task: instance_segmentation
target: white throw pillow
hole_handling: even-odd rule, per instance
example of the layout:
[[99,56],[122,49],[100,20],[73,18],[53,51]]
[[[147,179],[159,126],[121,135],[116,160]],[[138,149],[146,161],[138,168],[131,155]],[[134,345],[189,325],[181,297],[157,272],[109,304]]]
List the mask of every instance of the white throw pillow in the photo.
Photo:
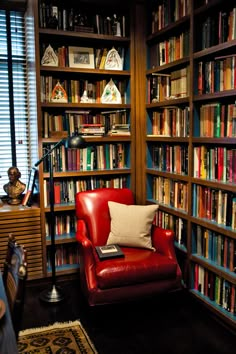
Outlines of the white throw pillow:
[[117,244],[121,246],[135,247],[144,248],[150,249],[155,251],[155,247],[152,247],[151,233],[151,229],[155,214],[158,209],[158,205],[147,205],[143,206],[139,205],[129,205],[108,201],[109,208],[111,220],[111,230],[107,241],[107,245],[112,244]]

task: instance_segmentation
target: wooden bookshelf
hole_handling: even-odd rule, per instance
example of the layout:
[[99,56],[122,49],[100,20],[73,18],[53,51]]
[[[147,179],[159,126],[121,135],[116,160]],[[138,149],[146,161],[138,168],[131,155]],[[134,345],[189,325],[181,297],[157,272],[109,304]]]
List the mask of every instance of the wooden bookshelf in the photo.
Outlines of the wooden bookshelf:
[[[194,295],[222,319],[234,327],[236,323],[235,299],[236,281],[236,240],[235,213],[236,191],[234,163],[236,135],[234,129],[236,83],[235,78],[235,31],[232,24],[236,22],[234,5],[217,0],[197,2],[192,1],[174,2],[160,0],[151,2],[146,8],[147,13],[146,22],[147,31],[146,42],[147,59],[146,70],[143,74],[146,79],[146,102],[143,112],[146,121],[142,123],[142,129],[146,125],[142,138],[144,151],[142,160],[146,165],[146,171],[139,170],[142,176],[142,189],[144,193],[139,198],[147,203],[159,203],[159,209],[156,222],[161,226],[174,229],[176,236],[176,248],[183,274],[184,283]],[[188,33],[187,49],[182,57],[167,61],[171,41],[183,33]],[[173,73],[179,72],[189,66],[185,98],[177,91],[173,79]],[[181,122],[176,120],[177,111],[179,115],[182,109],[184,113]],[[180,16],[176,19],[176,4],[181,7]],[[164,95],[160,93],[159,83],[166,90]],[[181,74],[177,85],[181,87]],[[165,45],[165,52],[163,53],[163,41]],[[182,132],[176,135],[177,129]],[[160,54],[164,55],[160,62]],[[188,128],[183,130],[183,125]]]
[[[58,188],[55,203],[56,229],[56,257],[57,275],[77,272],[79,267],[78,257],[73,257],[68,250],[72,250],[77,256],[77,244],[75,238],[75,225],[74,221],[75,209],[74,199],[76,191],[106,187],[130,187],[134,192],[135,184],[135,150],[134,141],[135,137],[134,114],[134,66],[133,21],[131,16],[133,4],[128,5],[123,2],[116,1],[111,4],[105,0],[98,3],[93,1],[82,1],[78,3],[72,0],[65,3],[56,3],[52,5],[52,1],[33,0],[28,3],[28,15],[33,17],[35,33],[35,69],[37,85],[36,95],[37,101],[39,158],[43,156],[47,149],[51,148],[60,140],[76,132],[81,123],[101,123],[107,126],[105,135],[86,137],[87,147],[82,151],[73,154],[77,162],[72,166],[72,153],[65,144],[54,151],[54,181]],[[43,277],[50,276],[50,267],[48,253],[50,246],[50,237],[48,225],[50,221],[50,209],[47,201],[49,174],[46,160],[39,167],[39,190],[40,200],[43,256]],[[104,47],[108,52],[114,47],[119,53],[122,60],[122,66],[114,69],[97,67],[98,60],[97,56],[99,52],[104,53]],[[101,98],[104,88],[112,78],[122,97],[120,101],[102,102]],[[83,63],[74,65],[72,48],[88,48],[94,64],[90,59],[88,67],[83,67]],[[120,123],[129,123],[131,132],[129,136],[114,136],[107,134],[113,122]],[[58,81],[66,92],[68,99],[64,102],[52,102],[52,92]],[[46,64],[47,59],[43,60],[46,49],[50,44],[59,59],[56,66],[51,60]],[[125,118],[120,122],[118,117],[113,117],[116,112],[125,112]],[[81,102],[82,97],[86,90],[89,95],[87,101]],[[91,167],[89,161],[91,154],[93,158]],[[109,153],[109,164],[105,158]],[[92,90],[91,96],[88,90]]]

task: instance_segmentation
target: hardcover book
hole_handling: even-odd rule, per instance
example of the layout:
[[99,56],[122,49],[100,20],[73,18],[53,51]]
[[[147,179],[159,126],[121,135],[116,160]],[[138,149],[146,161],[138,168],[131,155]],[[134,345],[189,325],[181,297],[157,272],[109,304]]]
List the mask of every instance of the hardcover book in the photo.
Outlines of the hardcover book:
[[111,258],[124,257],[124,253],[123,252],[119,246],[114,244],[115,245],[108,245],[100,246],[96,246],[96,250],[98,255],[101,261],[102,260],[103,260]]
[[37,171],[34,167],[33,167],[30,172],[29,178],[27,186],[27,188],[26,192],[22,201],[22,205],[25,206],[31,206],[32,202],[33,192],[35,186],[35,182]]

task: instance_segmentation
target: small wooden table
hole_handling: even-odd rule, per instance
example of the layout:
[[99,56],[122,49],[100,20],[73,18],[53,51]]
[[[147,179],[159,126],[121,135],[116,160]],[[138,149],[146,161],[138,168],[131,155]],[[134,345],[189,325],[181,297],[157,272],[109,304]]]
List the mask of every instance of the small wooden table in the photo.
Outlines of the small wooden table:
[[12,321],[7,299],[3,282],[2,278],[2,274],[0,271],[0,297],[4,302],[6,307],[6,311],[4,315],[0,320],[0,353],[3,354],[17,354],[18,352],[17,347],[17,343],[14,330],[13,327]]

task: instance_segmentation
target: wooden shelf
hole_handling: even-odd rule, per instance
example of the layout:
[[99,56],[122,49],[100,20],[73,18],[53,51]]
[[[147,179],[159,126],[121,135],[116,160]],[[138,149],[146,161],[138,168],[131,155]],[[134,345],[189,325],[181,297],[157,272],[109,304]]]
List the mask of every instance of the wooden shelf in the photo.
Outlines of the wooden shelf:
[[[232,13],[233,5],[222,0],[212,0],[196,9],[197,3],[192,0],[188,15],[179,20],[146,37],[146,68],[150,67],[148,58],[153,65],[152,69],[144,70],[142,84],[146,87],[145,98],[151,96],[152,90],[156,90],[155,81],[148,78],[153,74],[168,76],[173,79],[172,74],[178,68],[189,66],[189,79],[187,97],[176,99],[167,99],[163,101],[154,103],[142,103],[141,110],[146,122],[139,123],[139,133],[142,138],[142,162],[146,167],[145,171],[139,170],[140,178],[143,182],[140,188],[143,192],[141,199],[145,198],[145,204],[157,203],[159,206],[157,219],[159,223],[166,222],[167,227],[175,227],[176,223],[181,220],[180,226],[184,224],[184,244],[175,244],[184,279],[190,292],[222,319],[235,327],[236,321],[236,314],[225,310],[222,298],[227,291],[234,293],[236,288],[236,274],[229,270],[229,261],[235,263],[236,231],[232,226],[225,226],[227,216],[221,220],[216,218],[212,210],[217,201],[212,199],[212,192],[236,196],[236,184],[226,178],[224,182],[216,179],[202,178],[196,178],[196,148],[206,147],[208,152],[200,156],[199,162],[204,169],[214,163],[210,158],[212,152],[215,152],[215,159],[218,158],[219,148],[224,148],[224,177],[231,167],[225,168],[229,162],[228,150],[235,150],[236,136],[229,136],[224,132],[225,136],[217,138],[200,136],[201,106],[215,102],[226,105],[230,104],[235,105],[235,98],[236,90],[232,85],[230,89],[218,91],[212,85],[208,91],[204,91],[204,85],[207,81],[207,72],[203,70],[203,95],[195,94],[202,89],[198,87],[199,63],[212,62],[235,56],[236,38],[219,43],[226,38],[212,38],[210,32],[214,24],[209,24],[211,17],[218,18],[221,11],[227,14]],[[180,107],[189,106],[189,136],[177,137],[151,135],[153,118],[153,112],[158,112],[154,119],[160,119],[157,129],[161,130],[164,124],[173,128],[174,115],[168,117],[168,107]],[[168,40],[189,29],[189,56],[172,62],[160,66],[160,56],[168,55],[171,46]],[[181,182],[186,186],[188,194],[187,198],[188,209],[184,211],[156,200],[154,196],[166,196],[176,180]],[[177,145],[187,149],[188,169],[188,174],[178,175],[164,170],[171,170],[170,163],[175,164],[178,157],[168,154]],[[215,238],[224,240],[223,246],[230,244],[230,249],[224,249],[224,267],[211,260],[213,249],[213,234]],[[147,15],[146,20],[151,32],[151,25],[156,26],[152,21],[153,12],[161,19],[160,9],[165,6],[174,6],[174,4],[160,0],[152,5],[146,5]],[[215,292],[215,301],[209,300],[207,287],[213,285],[204,283],[202,273],[206,282],[208,275],[212,273],[216,283],[220,277],[222,297],[218,299]],[[203,33],[207,25],[209,26],[209,37],[213,44],[204,42]],[[217,204],[217,213],[228,208],[226,198],[222,202],[222,208]],[[193,215],[198,215],[200,204],[204,200],[200,215],[205,215],[208,211],[208,218]],[[165,51],[161,52],[159,45],[162,41],[169,44],[164,47]],[[202,256],[195,253],[197,247],[200,255],[200,240],[202,244]],[[176,190],[171,190],[170,198],[176,198]],[[217,159],[214,166],[217,171],[221,162]],[[220,117],[220,126],[229,124]],[[211,85],[215,79],[213,71],[211,71]],[[168,22],[171,9],[165,13]],[[204,294],[197,290],[203,287]],[[230,21],[226,21],[226,26],[230,26]],[[220,32],[216,23],[216,33]],[[160,166],[159,170],[151,166]],[[194,194],[196,190],[200,190],[199,194]],[[229,65],[226,70],[229,76],[229,69]],[[208,256],[204,256],[207,248]],[[209,120],[209,114],[204,117]],[[158,185],[155,192],[156,181]],[[155,66],[154,60],[158,61]],[[225,296],[224,302],[228,301]]]
[[41,107],[44,108],[60,108],[67,109],[72,108],[77,110],[94,109],[110,110],[119,109],[130,109],[132,105],[128,104],[106,104],[86,103],[55,103],[49,102],[47,103],[41,103]]
[[39,35],[44,36],[46,36],[65,37],[65,39],[74,37],[75,38],[85,39],[88,40],[88,39],[98,41],[102,41],[102,42],[106,41],[114,43],[116,42],[119,43],[127,43],[131,42],[129,37],[124,37],[109,35],[93,33],[79,32],[71,31],[67,31],[52,29],[47,29],[39,28],[38,31]]
[[120,71],[116,70],[93,69],[84,69],[65,67],[61,67],[41,66],[40,69],[41,72],[53,72],[66,73],[79,74],[77,73],[89,75],[90,74],[94,75],[109,76],[109,77],[114,76],[130,76],[130,71],[128,70],[124,70]]

